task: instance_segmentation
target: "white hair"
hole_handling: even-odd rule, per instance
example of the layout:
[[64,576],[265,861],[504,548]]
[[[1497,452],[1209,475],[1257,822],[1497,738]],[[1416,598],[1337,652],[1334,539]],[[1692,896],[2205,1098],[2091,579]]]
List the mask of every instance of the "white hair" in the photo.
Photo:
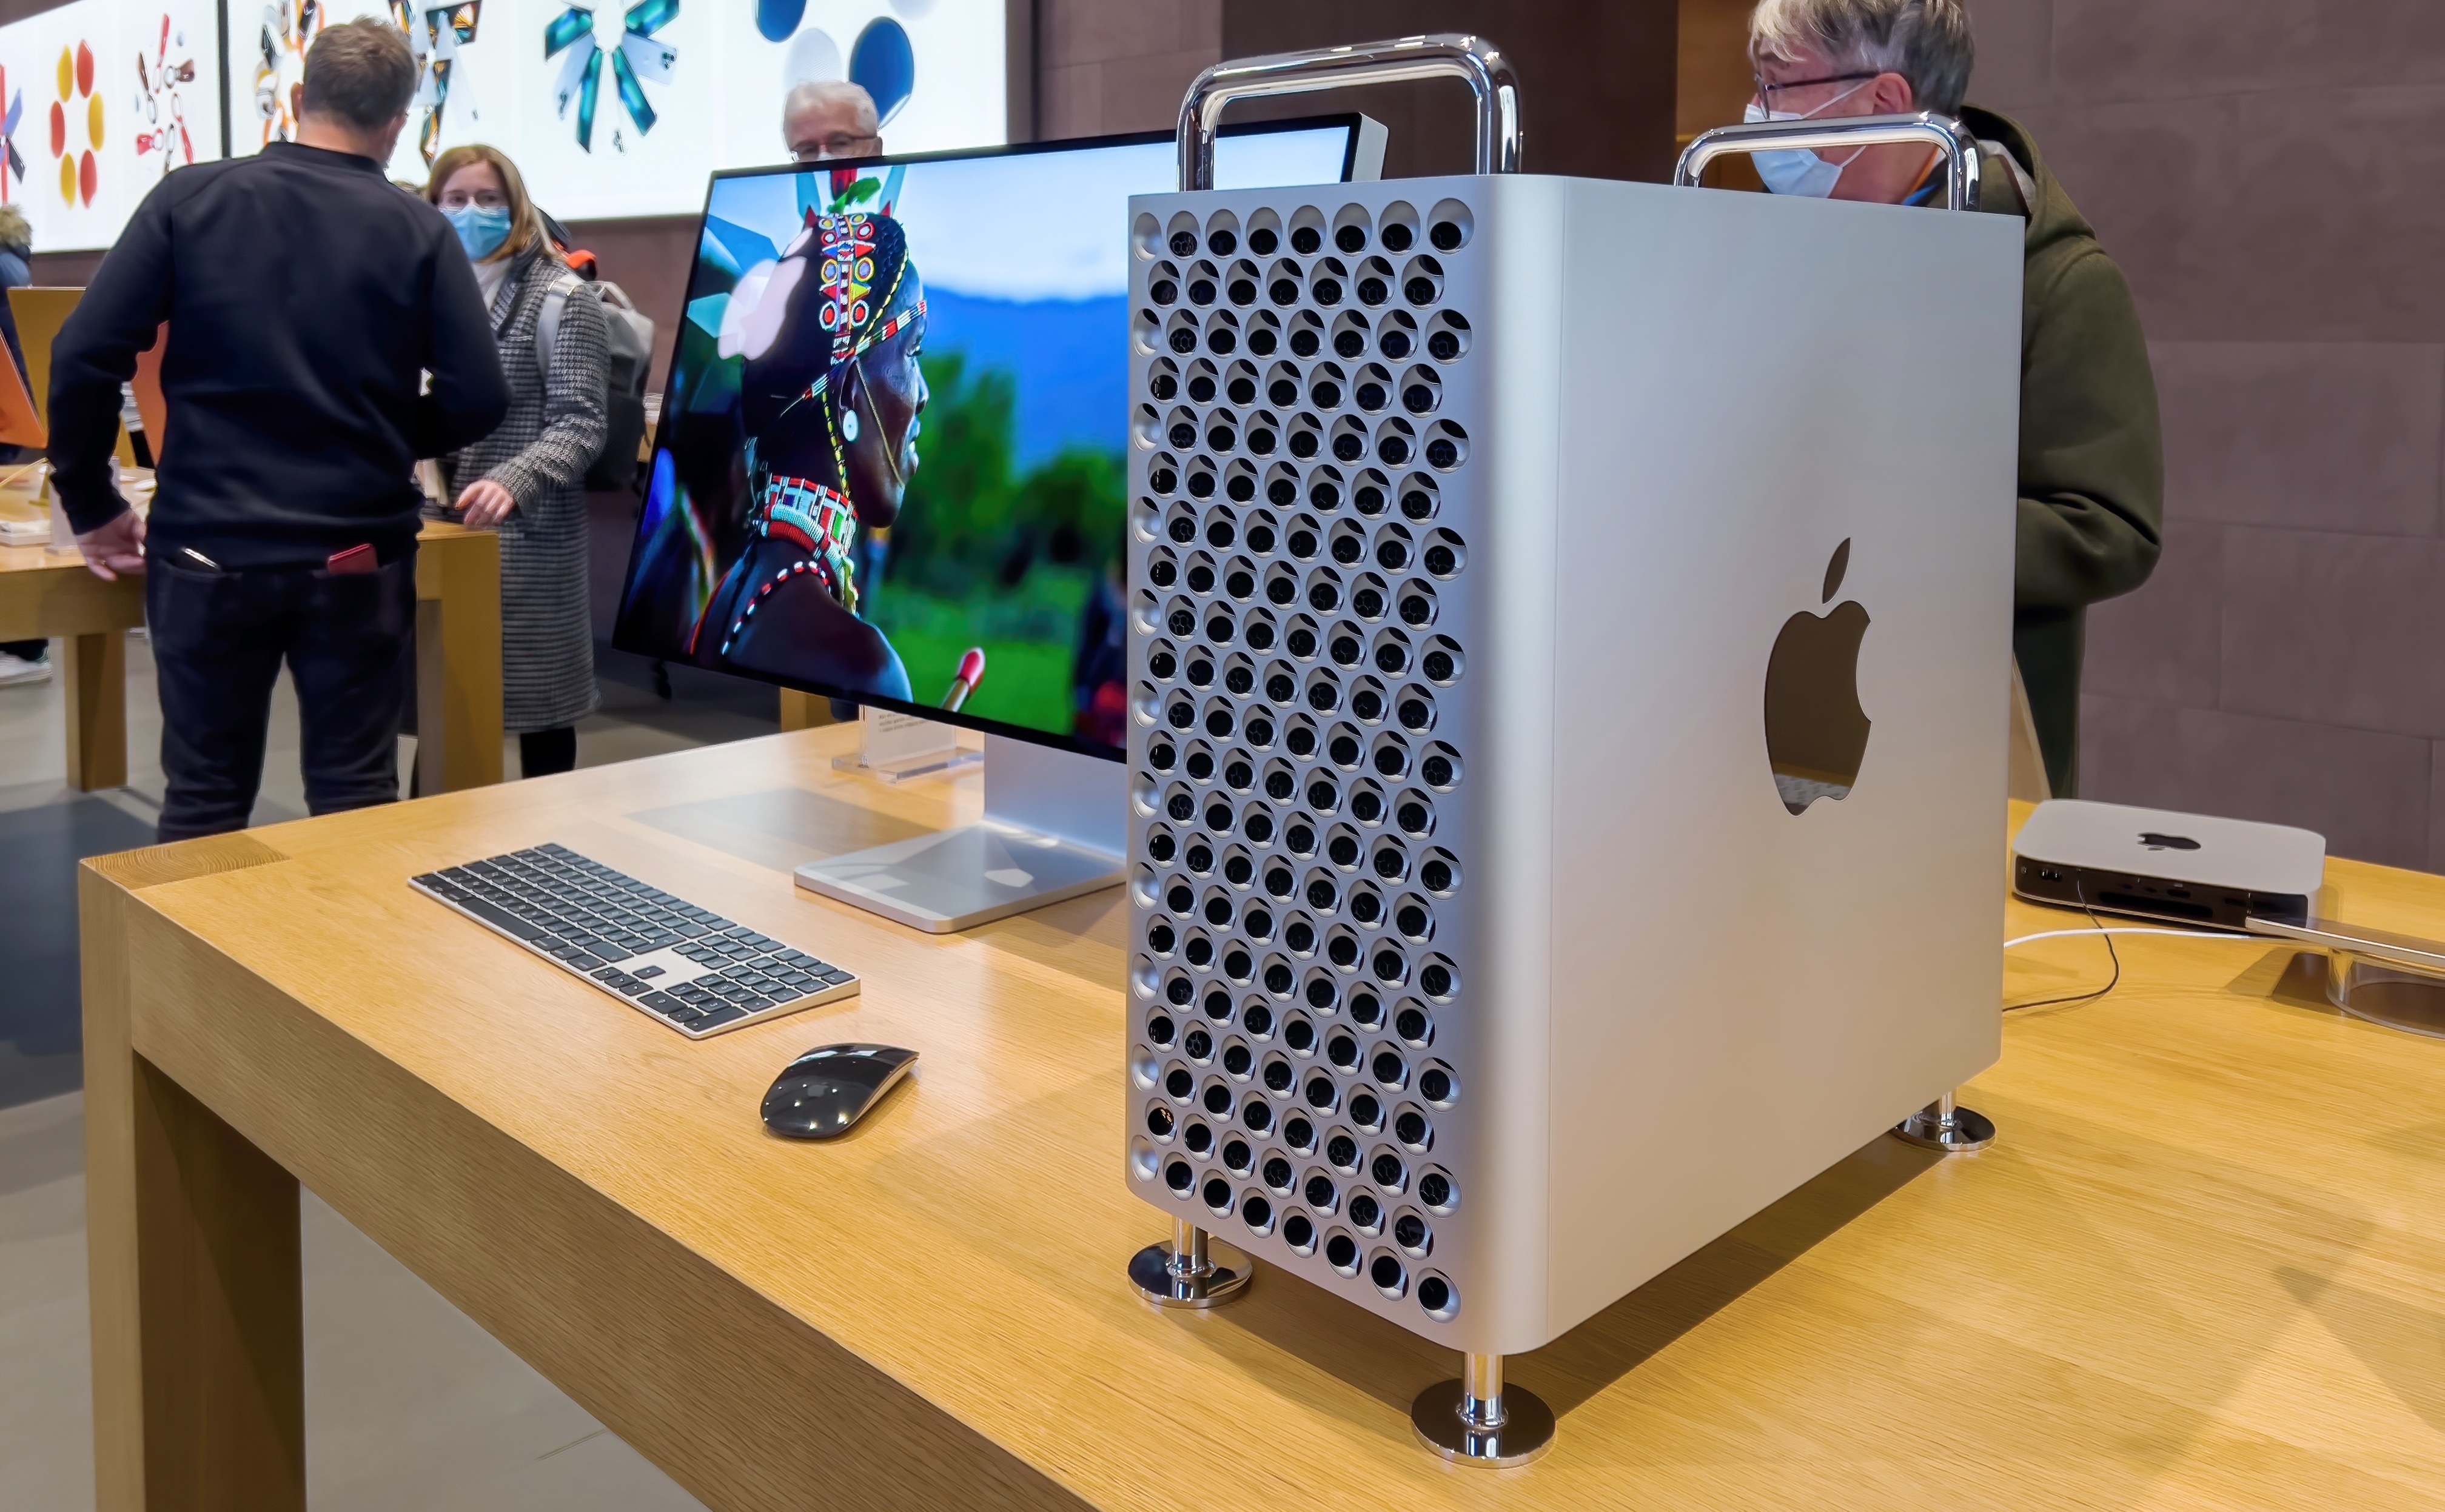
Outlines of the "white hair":
[[847,104],[853,109],[861,133],[869,137],[877,135],[880,129],[879,114],[868,91],[861,85],[846,80],[803,82],[793,86],[785,97],[783,112],[784,126],[803,110],[836,104]]
[[1971,28],[1963,0],[1759,0],[1749,23],[1751,55],[1794,62],[1802,51],[1816,51],[1841,68],[1896,73],[1911,84],[1916,107],[1950,116],[1957,114],[1965,99],[1974,60]]

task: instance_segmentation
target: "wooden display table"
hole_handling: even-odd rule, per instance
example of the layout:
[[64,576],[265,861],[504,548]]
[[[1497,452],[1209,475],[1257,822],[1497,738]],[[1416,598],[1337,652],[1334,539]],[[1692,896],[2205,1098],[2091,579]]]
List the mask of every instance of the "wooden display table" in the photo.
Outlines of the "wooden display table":
[[[1411,1442],[1408,1404],[1458,1359],[1271,1267],[1235,1306],[1204,1316],[1155,1313],[1129,1292],[1123,1262],[1167,1225],[1123,1188],[1123,893],[1111,890],[954,937],[928,937],[793,890],[792,867],[976,814],[975,780],[896,789],[832,774],[853,729],[783,736],[95,860],[83,872],[90,1235],[101,1507],[295,1509],[305,1497],[298,1188],[302,1181],[712,1507],[1567,1508],[2432,1506],[2445,1479],[2445,1044],[2339,1018],[2268,943],[2125,938],[2123,987],[2101,1002],[2009,1016],[2004,1060],[1966,1092],[2002,1129],[1991,1150],[1947,1160],[1882,1138],[1510,1372],[1561,1415],[1552,1454],[1518,1471],[1449,1468]],[[863,998],[696,1044],[408,891],[409,874],[543,841],[559,841],[864,974]],[[801,1146],[764,1134],[756,1105],[777,1069],[809,1045],[856,1038],[918,1047],[918,1078],[841,1143]],[[2445,934],[2445,880],[2336,862],[2334,912],[2382,927]],[[2070,939],[2013,951],[2013,1001],[2103,984],[2101,944]],[[2079,924],[2080,917],[2007,903],[1998,922],[2014,932]]]
[[[503,775],[498,537],[491,532],[429,522],[420,532],[418,569],[419,725],[425,748],[438,754],[423,766],[424,782],[440,792],[501,782]],[[79,555],[37,547],[0,547],[0,641],[54,637],[64,642],[60,671],[67,700],[67,770],[69,785],[85,792],[122,786],[127,782],[125,632],[144,624],[143,582],[137,574],[107,583],[88,571]],[[0,511],[33,518],[33,507],[23,494],[0,495]]]
[[[108,583],[91,573],[75,552],[56,553],[41,547],[0,547],[0,642],[53,637],[61,641],[58,668],[65,699],[66,774],[69,786],[88,792],[123,786],[127,780],[125,631],[141,626],[145,618],[142,578],[125,575]],[[35,512],[21,502],[10,513],[31,518]],[[11,500],[0,495],[0,508]]]
[[496,532],[429,520],[420,532],[417,572],[418,731],[422,780],[432,791],[444,793],[500,783],[504,775],[503,689],[499,538]]

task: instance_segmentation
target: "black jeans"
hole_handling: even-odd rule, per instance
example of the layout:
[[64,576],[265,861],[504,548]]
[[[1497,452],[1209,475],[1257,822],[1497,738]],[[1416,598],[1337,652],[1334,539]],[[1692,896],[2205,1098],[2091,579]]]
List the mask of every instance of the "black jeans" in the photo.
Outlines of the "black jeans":
[[366,573],[334,574],[320,568],[276,568],[204,573],[154,557],[147,563],[146,606],[164,721],[161,756],[167,788],[159,831],[163,842],[244,829],[261,784],[271,690],[284,659],[289,667],[300,708],[303,773],[309,812],[319,815],[397,799],[397,738],[404,682],[404,651],[415,626],[413,554]]

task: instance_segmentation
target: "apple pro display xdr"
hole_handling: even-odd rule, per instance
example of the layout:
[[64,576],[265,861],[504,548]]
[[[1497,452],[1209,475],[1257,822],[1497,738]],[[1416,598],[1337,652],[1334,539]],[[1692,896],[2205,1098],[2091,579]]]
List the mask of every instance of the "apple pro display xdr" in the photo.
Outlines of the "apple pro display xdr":
[[1132,201],[1128,755],[1131,861],[1126,1183],[1148,1203],[1423,1335],[1473,1353],[1517,1353],[1548,1341],[1991,1063],[2000,1046],[1994,853],[2006,785],[2021,245],[2009,217],[1502,175],[1293,191],[1144,196]]
[[[1169,137],[1148,136],[719,174],[711,180],[614,634],[619,647],[1114,758],[1123,722],[1121,621],[1126,451],[1127,198],[1171,179]],[[1358,167],[1358,117],[1272,123],[1222,141],[1221,170],[1239,184],[1332,181]]]

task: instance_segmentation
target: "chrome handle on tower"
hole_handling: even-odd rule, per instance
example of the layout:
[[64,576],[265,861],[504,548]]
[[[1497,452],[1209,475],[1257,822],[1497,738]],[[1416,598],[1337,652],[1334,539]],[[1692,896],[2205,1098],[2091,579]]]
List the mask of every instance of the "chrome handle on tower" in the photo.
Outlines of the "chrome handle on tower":
[[1222,113],[1234,101],[1359,85],[1451,77],[1468,83],[1476,100],[1475,173],[1520,172],[1522,147],[1517,79],[1508,58],[1484,37],[1444,33],[1227,61],[1204,70],[1185,95],[1178,121],[1179,188],[1184,192],[1212,189],[1216,133]]
[[1920,142],[1937,147],[1947,159],[1947,209],[1974,211],[1978,205],[1981,161],[1975,139],[1956,119],[1924,111],[1912,114],[1846,118],[1828,121],[1768,121],[1720,126],[1697,135],[1680,157],[1672,178],[1675,186],[1696,186],[1705,168],[1717,157],[1780,150],[1813,150],[1882,144]]

